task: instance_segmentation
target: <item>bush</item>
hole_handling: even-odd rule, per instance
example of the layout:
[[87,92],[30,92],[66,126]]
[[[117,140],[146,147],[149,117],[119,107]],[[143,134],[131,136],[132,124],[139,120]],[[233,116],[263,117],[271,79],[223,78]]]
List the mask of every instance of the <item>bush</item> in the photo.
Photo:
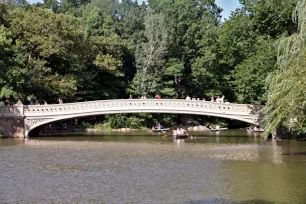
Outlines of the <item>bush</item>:
[[127,118],[126,123],[125,121],[126,127],[130,128],[139,129],[143,127],[146,127],[146,119],[143,118],[133,117],[134,116]]
[[76,124],[76,128],[84,130],[84,129],[93,128],[93,125],[89,124],[91,123],[86,122],[83,122],[79,123],[77,126]]
[[112,129],[109,123],[97,123],[94,125],[94,129],[97,129],[107,131],[111,131]]
[[122,124],[125,119],[125,116],[122,116],[122,114],[117,114],[115,115],[111,115],[106,118],[108,119],[107,122],[109,124],[110,128],[117,129],[121,128],[124,125]]

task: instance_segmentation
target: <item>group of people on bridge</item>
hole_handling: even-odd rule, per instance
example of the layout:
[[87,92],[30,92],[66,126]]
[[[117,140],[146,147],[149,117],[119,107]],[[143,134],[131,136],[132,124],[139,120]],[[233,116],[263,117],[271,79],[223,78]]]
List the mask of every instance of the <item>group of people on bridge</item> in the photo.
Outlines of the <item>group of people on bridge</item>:
[[[40,101],[36,98],[32,98],[31,100],[30,98],[28,105],[48,105],[47,101],[43,100],[44,101]],[[221,97],[218,96],[215,100],[215,98],[216,97],[212,96],[210,101],[213,103],[215,102],[218,103],[224,103],[224,95]],[[188,95],[187,94],[186,100],[198,101],[203,100],[201,101],[206,101],[204,97],[203,99],[197,98],[192,98]],[[156,94],[154,98],[156,99],[160,99],[162,98],[160,94]],[[60,98],[57,100],[58,104],[63,104],[63,100]],[[7,100],[5,100],[4,105],[14,105],[8,102],[10,101]],[[139,99],[147,99],[149,98],[145,95],[144,95]],[[132,95],[130,95],[129,99],[133,99]],[[226,103],[228,103],[227,101]]]
[[[45,101],[42,101],[42,103],[38,102],[40,101],[36,99],[33,99],[29,100],[29,105],[48,105],[47,101],[43,100]],[[63,100],[60,98],[57,100],[58,104],[63,104]]]
[[[218,96],[215,100],[214,96],[212,96],[210,101],[213,103],[215,102],[220,103],[224,103],[224,95],[221,97]],[[202,100],[199,98],[192,98],[188,95],[187,94],[186,100],[191,100],[195,101],[196,100]],[[206,101],[204,97],[203,100],[204,101]]]
[[[216,100],[214,96],[212,96],[210,101],[213,103],[215,102],[218,103],[224,103],[224,95],[221,97],[217,96]],[[186,100],[199,101],[200,101],[201,99],[199,98],[191,98],[188,94],[186,97]],[[155,97],[155,99],[160,99],[162,98],[161,95],[157,94]],[[141,99],[147,99],[149,98],[145,95],[144,95],[139,98]],[[129,99],[133,99],[132,95],[130,95]],[[203,100],[202,98],[203,101],[206,101],[204,97]]]

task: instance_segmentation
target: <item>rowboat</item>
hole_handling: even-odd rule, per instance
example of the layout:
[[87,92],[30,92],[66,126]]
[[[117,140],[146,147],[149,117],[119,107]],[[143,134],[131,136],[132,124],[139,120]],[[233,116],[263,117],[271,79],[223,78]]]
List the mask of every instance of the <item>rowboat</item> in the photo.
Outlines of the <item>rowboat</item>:
[[216,128],[211,128],[210,131],[221,131],[229,129],[227,128],[222,128],[214,129]]
[[166,128],[162,129],[152,129],[152,132],[169,132],[170,130],[170,128]]
[[247,129],[247,132],[251,133],[254,132],[264,132],[264,130],[257,130],[251,129]]
[[173,135],[174,138],[179,139],[189,138],[191,136],[187,134],[182,134],[184,135]]

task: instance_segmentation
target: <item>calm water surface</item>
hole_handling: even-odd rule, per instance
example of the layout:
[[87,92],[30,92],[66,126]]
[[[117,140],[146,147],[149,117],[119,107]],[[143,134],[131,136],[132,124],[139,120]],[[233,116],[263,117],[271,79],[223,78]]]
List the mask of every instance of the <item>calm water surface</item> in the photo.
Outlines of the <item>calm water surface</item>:
[[158,135],[144,132],[115,134],[91,134],[59,135],[52,137],[31,138],[26,140],[16,139],[6,139],[0,140],[0,203],[306,203],[306,142],[284,140],[280,141],[271,140],[265,141],[258,135],[249,135],[244,131],[227,131],[219,133],[192,133],[199,136],[195,139],[174,140],[170,137],[163,138]]

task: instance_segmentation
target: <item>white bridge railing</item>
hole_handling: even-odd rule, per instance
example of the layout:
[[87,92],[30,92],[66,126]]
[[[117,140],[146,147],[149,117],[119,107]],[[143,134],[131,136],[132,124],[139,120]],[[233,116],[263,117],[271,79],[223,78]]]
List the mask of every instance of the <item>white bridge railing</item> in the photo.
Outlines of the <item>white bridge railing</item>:
[[4,117],[23,117],[24,115],[24,110],[23,106],[17,106],[10,105],[6,106],[0,106],[0,118],[1,116]]
[[257,115],[259,111],[263,109],[263,106],[259,105],[236,104],[226,103],[212,103],[208,101],[193,101],[189,100],[169,99],[122,99],[120,100],[105,100],[85,102],[74,103],[60,104],[49,105],[7,106],[0,106],[0,116],[23,116],[27,117],[44,116],[51,116],[67,114],[83,113],[86,112],[111,110],[138,110],[137,112],[145,109],[149,111],[150,110],[166,110],[175,112],[181,110],[190,111],[213,112],[228,114],[251,115]]

